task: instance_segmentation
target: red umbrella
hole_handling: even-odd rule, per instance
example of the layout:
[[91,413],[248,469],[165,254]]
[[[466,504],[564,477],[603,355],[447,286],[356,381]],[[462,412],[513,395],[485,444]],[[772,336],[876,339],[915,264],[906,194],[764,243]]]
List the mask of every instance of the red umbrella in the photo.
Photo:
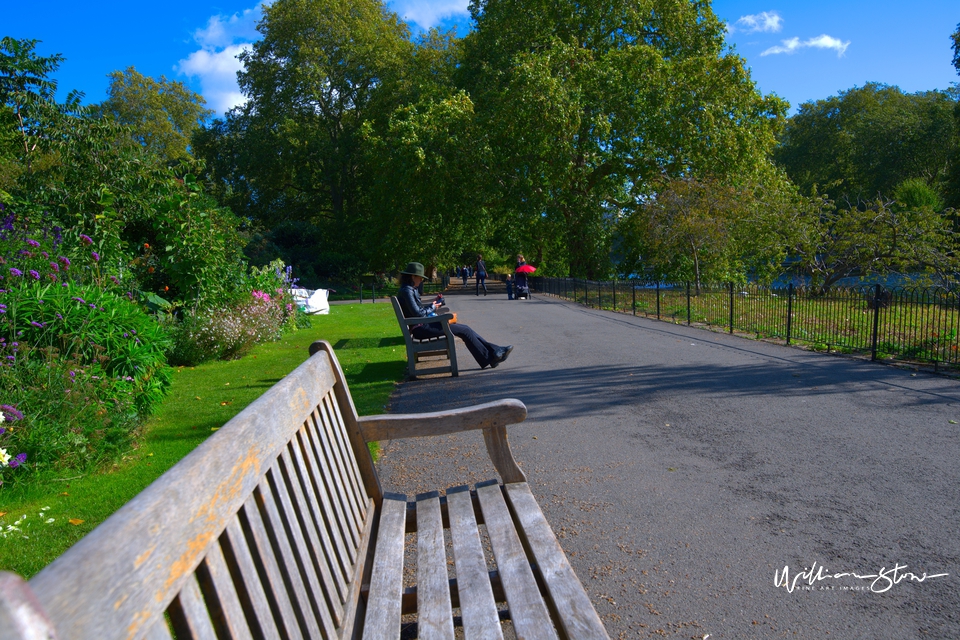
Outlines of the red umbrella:
[[525,264],[516,268],[516,273],[520,273],[529,274],[535,272],[536,268],[530,265]]

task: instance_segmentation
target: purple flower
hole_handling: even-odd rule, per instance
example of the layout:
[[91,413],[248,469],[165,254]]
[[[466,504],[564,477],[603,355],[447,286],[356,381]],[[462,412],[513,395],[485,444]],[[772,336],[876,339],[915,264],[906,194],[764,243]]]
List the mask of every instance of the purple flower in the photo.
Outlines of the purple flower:
[[96,304],[92,303],[90,303],[87,305],[95,310],[97,309],[97,308]]
[[98,262],[100,259],[100,255],[95,251],[94,251],[90,253],[95,262]]
[[115,284],[119,284],[120,283],[118,278],[115,276],[110,276],[110,280]]
[[89,245],[93,243],[93,241],[89,236],[82,234],[80,236],[81,241],[85,244]]
[[4,413],[6,420],[22,420],[24,416],[21,412],[14,407],[6,404],[0,405],[0,410]]
[[27,453],[20,453],[12,459],[9,463],[9,467],[16,468],[25,463],[27,458]]
[[60,271],[59,270],[59,265],[55,262],[50,262],[51,269],[56,272]]
[[40,278],[40,273],[35,270],[30,270],[29,273],[35,280],[39,280]]
[[29,325],[39,328],[43,328],[44,326],[44,324],[34,321],[30,321]]
[[61,320],[63,320],[63,316],[61,314],[57,313],[56,312],[56,317]]
[[59,259],[64,265],[65,266],[69,266],[71,263],[69,259],[68,258],[64,256],[60,256]]
[[82,303],[82,304],[86,304],[84,299],[75,296],[75,297],[70,298],[73,300]]
[[26,242],[29,246],[35,247],[39,247],[40,243],[35,240],[31,239],[27,239]]
[[23,272],[18,269],[14,268],[10,268],[10,274],[16,277],[19,277],[23,275],[22,273]]
[[71,379],[74,379],[76,375],[76,372],[72,370],[68,372]]
[[1,427],[0,428],[0,435],[3,435],[6,431],[6,429]]
[[49,258],[49,254],[45,251],[41,251],[41,255],[44,259],[48,259]]

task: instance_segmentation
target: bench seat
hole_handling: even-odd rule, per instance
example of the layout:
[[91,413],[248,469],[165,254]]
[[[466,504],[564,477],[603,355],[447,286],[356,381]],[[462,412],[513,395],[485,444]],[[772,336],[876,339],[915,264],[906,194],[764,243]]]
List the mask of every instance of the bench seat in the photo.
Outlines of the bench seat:
[[[540,509],[507,443],[506,426],[524,420],[527,410],[520,401],[508,399],[455,410],[409,415],[358,416],[331,345],[322,341],[311,346],[311,357],[27,583],[14,574],[0,573],[0,637],[21,640],[199,639],[292,638],[451,638],[459,625],[465,638],[501,638],[507,624],[522,638],[607,638],[604,628]],[[382,491],[368,442],[454,433],[479,428],[500,480],[424,494],[413,499]],[[404,562],[416,562],[416,586],[404,587]],[[416,550],[408,542],[408,534],[416,534]],[[485,555],[483,541],[488,539],[492,556]]]

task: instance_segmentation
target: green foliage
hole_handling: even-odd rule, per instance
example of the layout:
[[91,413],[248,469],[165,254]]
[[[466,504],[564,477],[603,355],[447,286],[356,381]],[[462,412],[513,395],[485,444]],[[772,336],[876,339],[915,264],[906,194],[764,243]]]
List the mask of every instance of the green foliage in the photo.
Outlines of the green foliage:
[[683,178],[665,181],[644,204],[643,208],[632,213],[621,225],[621,268],[625,277],[635,273],[657,281],[694,282],[698,293],[703,282],[745,282],[749,279],[769,281],[781,273],[786,248],[790,243],[790,229],[783,224],[797,208],[797,194],[781,174],[769,172],[763,181],[726,184],[716,179]]
[[921,179],[938,192],[943,192],[951,171],[950,166],[958,148],[958,125],[954,116],[958,94],[954,91],[928,91],[907,95],[895,87],[870,83],[822,100],[803,104],[796,115],[789,119],[774,157],[804,194],[813,193],[814,189],[850,206],[892,195],[897,185],[907,179]]
[[781,100],[758,94],[740,58],[725,49],[723,26],[706,4],[660,0],[643,4],[603,3],[596,4],[487,2],[471,5],[477,28],[466,38],[462,80],[475,104],[481,129],[488,138],[494,165],[482,167],[490,178],[487,196],[491,211],[512,249],[523,249],[534,261],[566,264],[569,275],[599,277],[610,271],[609,252],[618,217],[640,208],[659,179],[690,175],[732,176],[754,172],[762,165],[786,106]]
[[792,248],[799,270],[810,276],[813,287],[828,287],[844,277],[874,275],[883,276],[893,273],[915,274],[920,273],[928,274],[940,284],[947,285],[954,280],[957,269],[957,236],[949,219],[936,212],[929,206],[913,208],[880,198],[860,207],[838,207],[826,197],[816,195],[806,199],[795,222],[799,240]]
[[142,75],[132,66],[123,71],[115,71],[110,74],[109,98],[98,107],[98,111],[130,127],[130,131],[137,142],[166,161],[190,160],[189,147],[191,136],[213,112],[205,107],[205,100],[178,81],[171,81],[162,76],[158,80]]
[[0,261],[3,273],[0,294],[0,392],[3,401],[24,416],[14,431],[6,434],[17,452],[26,454],[29,463],[16,469],[2,468],[4,479],[18,478],[28,469],[82,467],[111,459],[130,446],[143,419],[157,408],[171,380],[165,354],[170,343],[165,331],[124,293],[123,281],[103,266],[113,261],[97,252],[93,239],[77,233],[64,235],[58,228],[36,229],[16,224],[14,216],[8,214],[0,231]]
[[952,63],[957,70],[959,76],[960,74],[960,24],[958,24],[957,29],[950,37],[952,41],[953,56]]

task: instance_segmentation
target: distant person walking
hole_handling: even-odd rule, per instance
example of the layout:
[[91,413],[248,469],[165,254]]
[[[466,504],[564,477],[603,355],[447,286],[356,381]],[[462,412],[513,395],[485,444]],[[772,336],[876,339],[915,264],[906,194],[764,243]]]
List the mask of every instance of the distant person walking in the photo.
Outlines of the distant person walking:
[[462,279],[463,286],[467,285],[468,278],[469,276],[468,268],[465,264],[461,270],[460,274]]
[[482,255],[478,254],[475,270],[476,282],[476,295],[479,296],[480,288],[483,287],[484,296],[487,296],[487,289],[485,283],[487,273],[484,261]]

